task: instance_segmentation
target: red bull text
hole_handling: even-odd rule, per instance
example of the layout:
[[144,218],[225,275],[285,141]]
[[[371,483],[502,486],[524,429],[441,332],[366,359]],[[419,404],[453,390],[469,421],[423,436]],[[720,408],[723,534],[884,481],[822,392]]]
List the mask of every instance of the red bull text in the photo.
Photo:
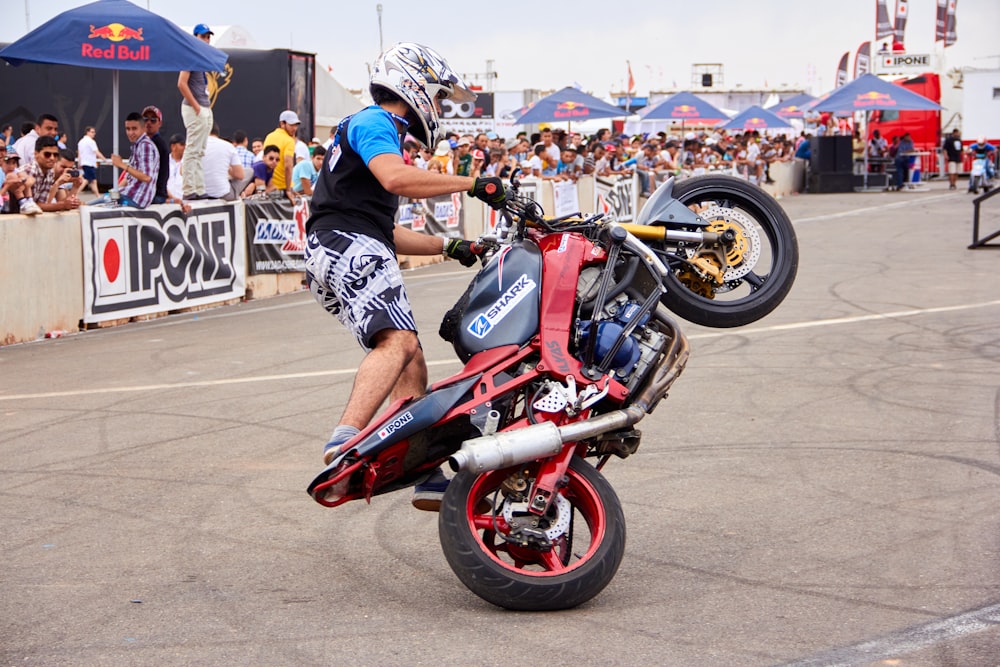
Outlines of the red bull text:
[[[82,42],[81,47],[81,56],[87,58],[110,60],[125,60],[146,61],[150,60],[150,46],[144,45],[132,48],[125,44],[111,44],[104,48],[89,42]],[[103,39],[113,42],[120,42],[128,40],[144,41],[142,28],[135,29],[119,23],[113,23],[98,27],[91,25],[88,39]]]

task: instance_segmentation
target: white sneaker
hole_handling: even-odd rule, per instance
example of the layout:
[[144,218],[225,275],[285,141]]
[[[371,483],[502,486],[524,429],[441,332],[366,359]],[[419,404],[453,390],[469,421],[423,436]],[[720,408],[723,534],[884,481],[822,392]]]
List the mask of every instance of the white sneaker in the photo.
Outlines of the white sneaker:
[[20,213],[27,215],[38,215],[43,213],[42,209],[33,201],[28,202],[20,208]]

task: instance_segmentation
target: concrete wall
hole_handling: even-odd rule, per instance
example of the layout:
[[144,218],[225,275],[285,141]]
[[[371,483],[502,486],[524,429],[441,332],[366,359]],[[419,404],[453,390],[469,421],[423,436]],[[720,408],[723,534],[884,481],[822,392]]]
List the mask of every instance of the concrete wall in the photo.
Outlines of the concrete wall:
[[44,214],[40,216],[0,215],[0,345],[36,339],[56,330],[77,331],[84,310],[81,226],[79,214],[74,212]]

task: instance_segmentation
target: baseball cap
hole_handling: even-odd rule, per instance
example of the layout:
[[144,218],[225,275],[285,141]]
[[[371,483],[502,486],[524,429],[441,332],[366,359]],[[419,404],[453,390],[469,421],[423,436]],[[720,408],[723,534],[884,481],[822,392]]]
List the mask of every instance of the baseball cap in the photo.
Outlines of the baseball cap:
[[19,160],[20,158],[15,149],[12,148],[8,148],[5,155],[1,159],[8,160]]
[[498,136],[496,132],[492,131],[488,131],[487,133],[486,131],[486,135],[489,140],[494,140],[498,138]]
[[300,120],[296,112],[290,110],[286,110],[281,113],[279,117],[279,121],[295,125],[300,124]]
[[156,107],[151,105],[147,106],[142,110],[141,115],[145,117],[151,111],[157,118],[162,123],[162,112]]
[[474,159],[480,160],[484,160],[485,156],[482,150],[478,149],[476,149],[472,151],[472,155]]
[[193,30],[193,34],[196,36],[199,36],[207,34],[210,35],[214,35],[214,32],[206,24],[202,23],[196,25]]
[[471,140],[467,137],[463,137],[458,139],[455,145],[458,146],[467,145],[471,145]]
[[437,147],[434,154],[437,156],[442,156],[446,155],[450,152],[451,148],[450,142],[447,140],[442,140],[438,142]]

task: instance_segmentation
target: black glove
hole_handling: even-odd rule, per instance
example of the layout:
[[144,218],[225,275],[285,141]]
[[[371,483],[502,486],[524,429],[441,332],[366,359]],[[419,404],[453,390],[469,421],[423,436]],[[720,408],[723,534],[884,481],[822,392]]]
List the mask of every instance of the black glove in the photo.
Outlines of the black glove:
[[496,177],[480,177],[475,179],[473,188],[467,193],[485,202],[495,209],[502,208],[507,199],[507,194],[503,186],[501,179]]
[[445,247],[445,253],[447,256],[457,260],[464,266],[469,267],[475,264],[477,257],[481,252],[481,248],[479,248],[469,241],[456,238],[448,241]]

